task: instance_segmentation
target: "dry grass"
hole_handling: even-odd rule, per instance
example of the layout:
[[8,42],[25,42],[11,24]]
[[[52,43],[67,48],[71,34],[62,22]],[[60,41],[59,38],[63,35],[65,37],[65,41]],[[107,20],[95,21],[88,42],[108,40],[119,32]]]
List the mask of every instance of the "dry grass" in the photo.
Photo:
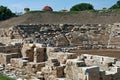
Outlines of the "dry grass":
[[111,24],[116,22],[120,22],[120,14],[116,12],[117,13],[105,13],[95,12],[91,12],[86,11],[86,12],[70,13],[66,13],[62,14],[64,13],[50,12],[39,12],[26,14],[19,17],[15,17],[7,20],[5,21],[0,22],[0,26],[1,28],[5,27],[6,28],[19,24],[34,24],[39,23],[37,24],[44,23],[51,23],[49,24],[58,23],[72,23],[83,24],[87,24],[89,23],[94,24],[99,23],[104,24],[109,23]]

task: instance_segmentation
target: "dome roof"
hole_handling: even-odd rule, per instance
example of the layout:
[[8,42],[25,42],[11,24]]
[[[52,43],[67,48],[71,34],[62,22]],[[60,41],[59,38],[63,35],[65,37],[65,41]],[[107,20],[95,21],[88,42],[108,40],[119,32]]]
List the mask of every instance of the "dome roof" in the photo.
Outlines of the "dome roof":
[[53,9],[49,6],[45,6],[43,9],[43,10],[48,11],[53,11]]

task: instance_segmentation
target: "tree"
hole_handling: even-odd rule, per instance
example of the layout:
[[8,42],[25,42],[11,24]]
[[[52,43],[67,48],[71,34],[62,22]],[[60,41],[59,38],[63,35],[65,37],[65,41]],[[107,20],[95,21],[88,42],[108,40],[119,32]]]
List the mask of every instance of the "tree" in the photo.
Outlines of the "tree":
[[76,5],[75,5],[69,10],[72,11],[81,11],[90,10],[94,10],[94,9],[93,5],[92,5],[88,3],[81,3]]
[[5,20],[9,18],[14,16],[15,14],[11,12],[11,10],[6,7],[2,6],[0,6],[0,20]]
[[30,10],[30,8],[24,8],[25,13],[29,12]]
[[118,0],[116,4],[115,4],[111,7],[109,8],[112,9],[120,9],[120,0]]

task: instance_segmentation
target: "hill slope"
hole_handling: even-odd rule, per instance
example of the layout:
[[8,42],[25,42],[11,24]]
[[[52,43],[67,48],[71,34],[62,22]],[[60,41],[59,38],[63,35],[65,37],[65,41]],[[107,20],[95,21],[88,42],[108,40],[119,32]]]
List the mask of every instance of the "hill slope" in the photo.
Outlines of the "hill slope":
[[32,13],[26,14],[22,16],[19,17],[15,17],[5,21],[0,22],[0,26],[1,28],[4,27],[9,27],[19,24],[33,24],[48,23],[52,24],[57,23],[55,24],[60,23],[70,23],[85,24],[97,24],[95,23],[102,24],[106,24],[106,23],[110,24],[118,22],[120,22],[120,13],[118,12],[114,13],[116,12],[83,12],[71,13],[73,12],[69,13],[53,12],[35,12],[37,13]]

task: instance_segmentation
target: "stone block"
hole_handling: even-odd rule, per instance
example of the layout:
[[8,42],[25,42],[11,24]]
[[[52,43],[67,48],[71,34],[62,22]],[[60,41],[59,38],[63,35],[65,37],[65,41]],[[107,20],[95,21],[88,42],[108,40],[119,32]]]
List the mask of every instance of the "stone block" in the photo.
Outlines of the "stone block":
[[83,73],[87,76],[89,76],[88,79],[89,80],[99,80],[100,77],[99,72],[99,67],[93,66],[89,67],[82,67],[82,70],[86,73]]
[[46,65],[50,66],[54,66],[52,67],[56,66],[60,66],[60,62],[56,59],[49,59],[46,63]]
[[1,53],[0,54],[0,63],[2,64],[6,64],[10,63],[10,58],[11,60],[12,56],[11,54]]
[[21,58],[11,58],[11,65],[14,67],[18,68],[22,68],[26,66],[27,66],[28,60],[24,60]]
[[65,64],[66,60],[69,59],[73,59],[77,58],[77,54],[75,53],[63,52],[52,52],[50,53],[49,54],[49,58],[54,58],[58,59],[58,60],[61,64]]
[[17,58],[11,58],[10,62],[11,64],[11,66],[16,67],[17,65],[17,61],[18,63]]
[[43,74],[44,76],[43,72],[37,71],[39,72],[36,72],[37,79],[38,77],[40,80],[44,78]]
[[117,62],[113,65],[119,67],[120,67],[120,61],[115,61]]
[[65,80],[65,78],[58,78],[55,80]]
[[116,58],[108,57],[103,57],[103,64],[114,63],[118,60]]
[[31,47],[27,44],[23,44],[23,46],[21,50],[22,56],[23,57],[28,57],[29,59],[29,61],[33,61],[34,59],[33,55],[34,57],[34,46]]
[[97,62],[102,62],[103,60],[103,56],[93,55],[92,59],[93,59]]
[[84,62],[82,61],[73,60],[71,59],[72,60],[67,60],[66,65],[65,72],[66,76],[66,80],[99,80],[100,76],[99,75],[99,68],[95,66],[87,67],[86,66]]
[[46,48],[34,48],[34,62],[44,62],[46,57]]
[[108,80],[112,80],[112,75],[105,75],[105,78],[103,79]]
[[24,68],[22,67],[27,66],[28,60],[20,60],[19,63],[19,68]]
[[91,66],[93,65],[94,61],[93,59],[86,59],[84,60],[86,65]]
[[39,71],[41,71],[41,68],[44,67],[45,67],[45,62],[36,63],[32,62],[28,62],[30,63],[27,63],[27,71],[34,72],[32,73]]
[[64,77],[64,70],[65,66],[57,66],[56,68],[56,72],[57,78],[61,78]]
[[85,54],[81,54],[81,58],[84,59],[92,59],[93,55]]
[[100,71],[100,80],[105,80],[105,71]]
[[19,58],[21,55],[22,54],[16,53],[10,53],[13,59],[14,58]]
[[67,59],[73,59],[77,58],[77,54],[75,53],[64,53],[67,55]]

